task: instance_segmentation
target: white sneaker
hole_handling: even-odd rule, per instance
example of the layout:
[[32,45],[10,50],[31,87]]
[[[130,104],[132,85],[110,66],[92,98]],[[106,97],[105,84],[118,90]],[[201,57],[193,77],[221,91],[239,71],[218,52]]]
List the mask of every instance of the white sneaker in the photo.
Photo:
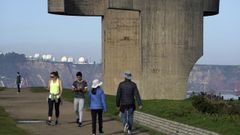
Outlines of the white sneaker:
[[127,133],[128,135],[132,135],[132,133],[129,129]]
[[128,129],[128,123],[126,123],[123,130],[124,133],[127,133]]

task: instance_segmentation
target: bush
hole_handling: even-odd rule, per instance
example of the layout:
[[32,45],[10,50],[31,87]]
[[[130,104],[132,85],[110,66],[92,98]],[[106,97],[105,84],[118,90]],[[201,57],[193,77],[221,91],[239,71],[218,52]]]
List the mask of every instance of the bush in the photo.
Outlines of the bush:
[[219,97],[210,95],[200,94],[202,95],[194,96],[192,98],[192,104],[196,110],[197,109],[199,112],[213,114],[217,114],[224,115],[222,114],[233,115],[240,115],[240,102],[238,101],[225,101]]

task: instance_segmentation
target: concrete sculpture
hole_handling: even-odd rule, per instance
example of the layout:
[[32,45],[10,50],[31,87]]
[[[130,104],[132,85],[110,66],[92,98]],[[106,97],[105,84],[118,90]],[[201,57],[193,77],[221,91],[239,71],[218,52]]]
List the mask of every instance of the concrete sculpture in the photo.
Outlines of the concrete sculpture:
[[138,85],[143,99],[184,99],[186,95],[186,87],[189,74],[193,66],[196,62],[203,54],[203,20],[204,16],[216,15],[219,11],[219,0],[48,0],[49,13],[62,15],[83,16],[102,16],[102,46],[103,72],[104,88],[107,94],[111,94],[115,95],[118,84],[122,79],[121,73],[126,70],[132,71],[134,80]]

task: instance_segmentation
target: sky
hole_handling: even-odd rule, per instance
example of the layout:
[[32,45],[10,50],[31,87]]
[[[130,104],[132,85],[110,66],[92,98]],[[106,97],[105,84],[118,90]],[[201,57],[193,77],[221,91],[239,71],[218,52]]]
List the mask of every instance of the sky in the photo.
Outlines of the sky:
[[[71,56],[76,59],[81,56],[85,57],[90,61],[101,62],[101,48],[102,44],[101,37],[101,17],[95,17],[65,16],[48,14],[47,9],[47,0],[0,0],[0,52],[6,53],[11,52],[23,53],[27,55],[34,55],[35,53],[46,54],[53,54],[58,60],[62,56]],[[220,7],[220,11],[219,15],[207,17],[204,17],[204,55],[199,59],[198,64],[232,65],[240,65],[240,7],[239,9],[240,0],[221,0]]]

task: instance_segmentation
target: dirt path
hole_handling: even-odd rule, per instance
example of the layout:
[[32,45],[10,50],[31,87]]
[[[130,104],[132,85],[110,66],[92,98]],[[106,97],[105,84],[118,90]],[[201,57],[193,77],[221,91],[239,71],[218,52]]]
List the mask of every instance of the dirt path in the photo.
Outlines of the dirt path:
[[[28,89],[23,89],[21,94],[17,94],[15,89],[7,89],[7,90],[0,92],[0,106],[3,106],[8,113],[16,120],[40,120],[39,123],[24,124],[20,123],[16,125],[24,129],[25,129],[34,135],[91,135],[91,123],[90,112],[85,111],[84,116],[83,127],[77,127],[77,124],[75,122],[75,115],[73,109],[73,104],[70,102],[64,101],[63,105],[60,108],[60,124],[57,126],[49,126],[44,122],[47,118],[47,112],[48,108],[47,103],[47,93],[33,93]],[[104,122],[103,124],[105,135],[122,135],[122,128],[120,122],[109,118],[104,117]],[[149,135],[145,132],[140,132],[136,131],[136,135]]]

